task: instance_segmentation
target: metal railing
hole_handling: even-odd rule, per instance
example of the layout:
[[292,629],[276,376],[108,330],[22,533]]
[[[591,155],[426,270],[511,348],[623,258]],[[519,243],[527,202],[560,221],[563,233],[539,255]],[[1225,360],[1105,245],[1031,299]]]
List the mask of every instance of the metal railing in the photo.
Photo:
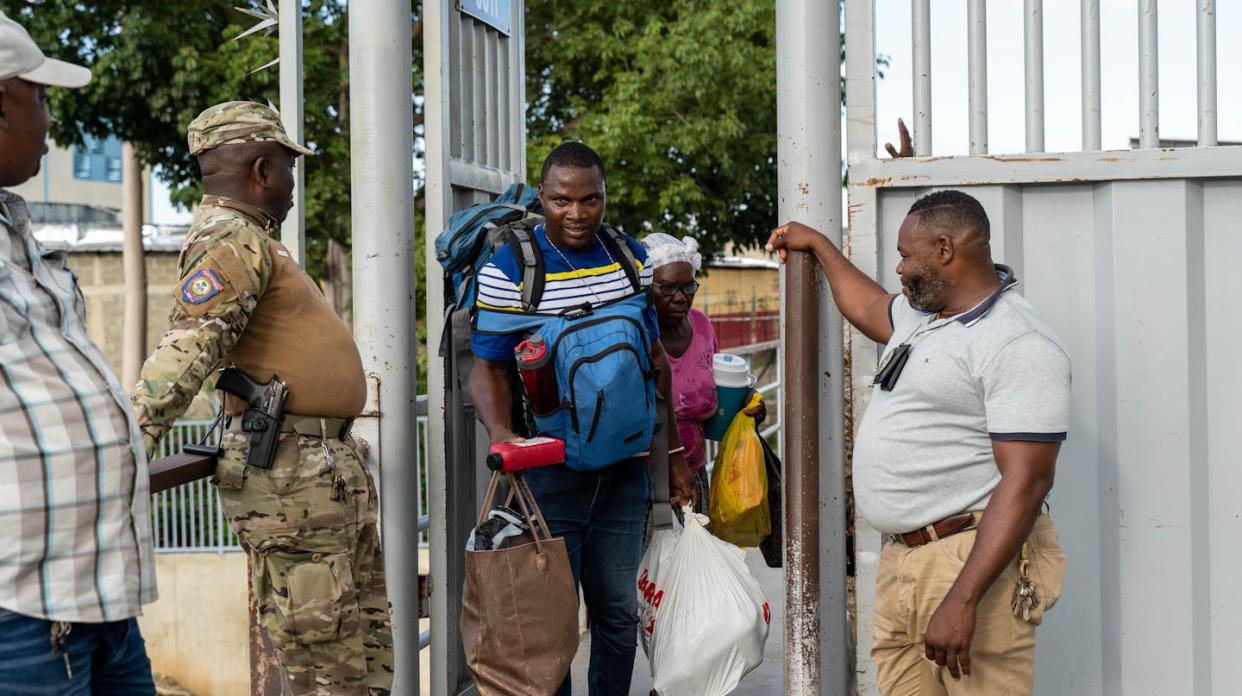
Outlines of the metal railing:
[[[229,526],[214,486],[206,479],[200,479],[151,495],[152,527],[156,553],[215,552],[221,553],[241,550],[236,537]],[[155,458],[169,457],[181,452],[183,445],[199,442],[208,434],[212,424],[212,420],[183,420],[177,422],[162,439]]]
[[[1044,7],[1043,0],[1024,0],[1024,61],[1026,153],[1041,153],[1045,150]],[[1158,0],[1136,0],[1137,20],[1140,148],[1161,148],[1159,132]],[[1100,0],[1080,0],[1082,150],[1095,151],[1101,150],[1101,119]],[[1218,144],[1216,59],[1217,53],[1216,0],[1195,0],[1197,71],[1198,147],[1210,147]],[[987,19],[984,0],[970,0],[967,9],[967,31],[969,102],[969,139],[971,155],[989,155],[987,92],[988,68],[986,42]],[[932,155],[931,0],[912,0],[912,27],[914,150],[919,157]],[[873,10],[871,1],[852,0],[846,14],[854,17]]]
[[[156,553],[216,552],[220,553],[237,551],[241,548],[228,523],[214,485],[207,479],[199,479],[152,495],[151,506],[153,536]],[[420,396],[417,422],[419,447],[418,454],[418,473],[420,481],[418,505],[419,523],[419,547],[428,546],[426,509],[427,453],[426,435],[427,421],[425,396]],[[211,420],[181,420],[162,439],[155,458],[168,457],[179,453],[184,445],[201,441],[212,426]]]

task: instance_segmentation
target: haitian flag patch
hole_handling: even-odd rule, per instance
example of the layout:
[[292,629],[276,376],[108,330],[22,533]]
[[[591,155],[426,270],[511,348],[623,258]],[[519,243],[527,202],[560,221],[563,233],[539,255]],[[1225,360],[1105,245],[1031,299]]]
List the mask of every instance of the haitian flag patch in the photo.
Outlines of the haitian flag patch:
[[218,294],[224,287],[219,275],[214,270],[207,268],[202,268],[190,275],[183,284],[180,292],[182,300],[188,304],[195,305],[202,304]]

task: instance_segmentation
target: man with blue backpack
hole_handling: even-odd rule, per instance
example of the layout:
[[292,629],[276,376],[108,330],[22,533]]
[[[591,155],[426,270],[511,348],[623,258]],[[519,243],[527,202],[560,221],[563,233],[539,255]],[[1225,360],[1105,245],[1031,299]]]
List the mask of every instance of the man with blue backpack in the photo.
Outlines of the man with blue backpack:
[[[657,409],[669,409],[669,373],[649,295],[651,274],[642,245],[603,223],[606,200],[605,167],[598,154],[584,144],[570,142],[556,147],[543,163],[539,195],[544,221],[518,230],[475,274],[475,303],[471,341],[474,363],[469,379],[470,396],[493,444],[517,441],[527,414],[515,413],[512,374],[515,347],[536,333],[551,350],[560,400],[552,412],[532,415],[537,433],[566,440],[566,464],[527,471],[524,475],[554,535],[564,537],[577,584],[582,588],[591,625],[592,645],[588,683],[591,696],[628,693],[636,648],[638,607],[634,585],[641,554],[646,504],[651,493],[651,476],[646,460],[650,450],[668,444],[670,500],[674,506],[693,505],[695,492],[675,427],[656,432]],[[558,693],[570,694],[569,678]]]

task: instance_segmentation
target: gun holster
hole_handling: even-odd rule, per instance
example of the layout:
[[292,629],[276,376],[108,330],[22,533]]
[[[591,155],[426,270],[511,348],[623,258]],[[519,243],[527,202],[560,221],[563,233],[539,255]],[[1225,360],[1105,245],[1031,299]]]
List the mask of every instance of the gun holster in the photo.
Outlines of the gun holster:
[[241,414],[241,424],[242,430],[250,435],[250,444],[247,455],[247,465],[264,469],[272,469],[280,436],[280,431],[282,419],[275,418],[257,409],[248,409]]
[[266,383],[258,383],[235,366],[230,366],[222,371],[216,383],[217,388],[234,395],[246,404],[245,410],[240,414],[242,431],[248,434],[250,440],[247,455],[247,465],[263,469],[272,468],[279,443],[284,415],[283,407],[287,396],[286,385],[275,375]]

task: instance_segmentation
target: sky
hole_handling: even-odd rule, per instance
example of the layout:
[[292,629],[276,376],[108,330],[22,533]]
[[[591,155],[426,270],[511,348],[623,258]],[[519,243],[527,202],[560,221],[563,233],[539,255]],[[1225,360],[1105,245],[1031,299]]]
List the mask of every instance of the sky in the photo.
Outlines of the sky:
[[[987,0],[989,151],[994,154],[1023,152],[1025,147],[1023,0]],[[967,3],[962,0],[932,0],[931,7],[933,155],[955,155],[968,153]],[[1081,150],[1080,0],[1044,0],[1045,149],[1050,152]],[[1137,0],[1101,0],[1101,36],[1102,148],[1124,150],[1139,133]],[[1160,134],[1165,139],[1197,139],[1196,0],[1160,0],[1158,37]],[[890,140],[896,143],[896,119],[902,115],[910,125],[912,111],[911,4],[910,0],[876,0],[876,48],[892,60],[885,78],[877,82],[877,128],[880,145]],[[1242,65],[1242,43],[1232,39],[1242,30],[1242,1],[1218,0],[1217,9],[1218,139],[1242,141],[1242,72],[1226,67]]]
[[[1023,152],[1025,143],[1023,15],[1023,0],[987,0],[989,150],[994,154]],[[1080,0],[1044,0],[1045,150],[1052,152],[1081,150]],[[966,2],[962,0],[932,0],[932,85],[933,155],[967,154],[968,146]],[[1137,0],[1101,0],[1101,43],[1102,137],[1104,149],[1126,149],[1139,132],[1138,81]],[[1197,136],[1196,0],[1160,0],[1158,36],[1160,131],[1161,138],[1194,140]],[[876,0],[876,48],[891,59],[884,79],[877,81],[877,124],[880,149],[885,141],[896,141],[896,118],[905,117],[909,125],[912,111],[910,0]],[[1242,34],[1242,1],[1217,0],[1218,133],[1221,141],[1242,141],[1242,72],[1226,67],[1242,65],[1242,42],[1230,39]],[[156,178],[153,188],[153,218],[158,223],[188,223],[189,215],[169,204],[167,188]]]

